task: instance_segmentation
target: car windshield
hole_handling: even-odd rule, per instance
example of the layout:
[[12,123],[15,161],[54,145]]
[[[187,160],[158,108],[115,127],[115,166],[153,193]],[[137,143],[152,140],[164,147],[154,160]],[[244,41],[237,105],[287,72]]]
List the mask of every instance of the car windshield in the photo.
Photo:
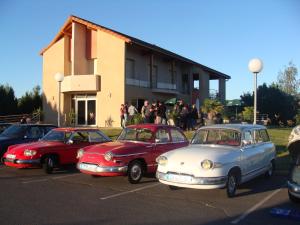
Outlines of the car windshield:
[[300,185],[300,165],[296,166],[298,165],[294,166],[291,176],[292,180],[293,181]]
[[124,140],[135,141],[150,142],[150,141],[152,138],[153,134],[151,130],[142,128],[124,128],[122,132],[118,138],[118,140]]
[[54,130],[52,130],[46,134],[41,140],[44,141],[57,141],[64,142],[70,137],[71,133],[69,132],[60,131]]
[[194,136],[191,142],[193,144],[211,144],[220,145],[235,146],[239,146],[241,141],[241,133],[235,130],[227,129],[200,129]]
[[11,137],[19,137],[24,136],[25,132],[26,132],[27,128],[26,126],[15,125],[11,125],[11,126],[4,130],[1,135]]

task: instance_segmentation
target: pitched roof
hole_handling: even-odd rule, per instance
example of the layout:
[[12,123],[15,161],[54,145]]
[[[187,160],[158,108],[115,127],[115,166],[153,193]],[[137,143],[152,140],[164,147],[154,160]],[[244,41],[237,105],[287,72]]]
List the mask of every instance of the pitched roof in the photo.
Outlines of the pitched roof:
[[114,30],[94,23],[78,17],[76,16],[71,15],[67,20],[63,26],[53,40],[51,41],[49,45],[41,50],[40,55],[44,55],[42,54],[47,50],[62,37],[65,35],[65,29],[69,27],[72,22],[76,22],[84,25],[91,29],[104,31],[105,32],[124,40],[127,43],[133,43],[135,44],[160,53],[177,59],[186,62],[200,67],[205,71],[214,75],[216,75],[225,79],[229,79],[232,78],[228,75],[220,72],[187,58],[170,51],[153,44],[149,43],[133,37]]

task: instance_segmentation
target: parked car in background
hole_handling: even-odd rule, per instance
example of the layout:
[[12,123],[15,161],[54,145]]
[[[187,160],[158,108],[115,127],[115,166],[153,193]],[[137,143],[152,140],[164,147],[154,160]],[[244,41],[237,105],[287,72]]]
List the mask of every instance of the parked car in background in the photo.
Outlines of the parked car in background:
[[18,168],[23,168],[38,167],[42,166],[46,173],[52,173],[53,169],[62,165],[69,164],[76,164],[78,160],[76,158],[78,149],[91,145],[98,143],[108,142],[112,141],[107,136],[97,129],[73,128],[57,128],[52,130],[39,141],[37,142],[10,146],[7,151],[4,155],[3,160],[5,165]]
[[6,151],[9,146],[12,145],[16,144],[32,142],[36,141],[41,138],[52,129],[56,127],[55,125],[39,124],[13,124],[3,131],[0,135],[0,159]]
[[229,125],[216,125],[199,128],[195,134],[189,146],[163,154],[157,158],[158,166],[156,175],[160,182],[168,185],[172,189],[179,187],[202,189],[209,189],[226,187],[228,197],[234,197],[238,185],[247,181],[259,175],[264,174],[269,177],[273,174],[275,157],[275,146],[270,140],[265,126],[257,125],[227,124]]
[[81,172],[95,176],[114,176],[125,175],[127,174],[129,182],[134,184],[139,182],[145,173],[155,173],[157,166],[155,159],[160,155],[168,151],[188,145],[188,140],[180,129],[176,127],[166,125],[144,124],[132,125],[124,129],[116,141],[87,147],[78,151],[78,155],[79,161],[77,167]]
[[288,148],[290,155],[292,159],[292,163],[290,171],[290,175],[287,183],[288,185],[288,194],[291,201],[296,202],[300,202],[300,126],[296,126],[292,131],[289,137]]
[[7,128],[11,125],[13,124],[9,123],[0,123],[0,134]]

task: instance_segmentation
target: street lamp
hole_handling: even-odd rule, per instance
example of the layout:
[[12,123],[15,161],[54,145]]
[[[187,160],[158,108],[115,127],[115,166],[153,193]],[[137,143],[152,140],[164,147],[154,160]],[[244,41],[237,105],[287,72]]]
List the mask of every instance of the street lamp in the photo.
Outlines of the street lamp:
[[263,67],[263,63],[260,59],[256,58],[250,60],[248,66],[249,70],[254,74],[254,119],[253,124],[256,124],[256,120],[257,104],[257,74],[261,71]]
[[54,77],[55,79],[58,83],[59,88],[58,89],[58,116],[57,114],[58,127],[60,127],[60,104],[61,88],[61,83],[64,79],[64,75],[60,73],[56,73]]

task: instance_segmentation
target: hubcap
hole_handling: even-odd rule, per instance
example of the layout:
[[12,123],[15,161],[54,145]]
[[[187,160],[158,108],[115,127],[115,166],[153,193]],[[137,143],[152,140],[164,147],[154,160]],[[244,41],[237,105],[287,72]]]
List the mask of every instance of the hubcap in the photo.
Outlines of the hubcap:
[[228,189],[230,193],[234,192],[236,184],[235,177],[234,176],[230,176],[228,182]]
[[53,161],[50,157],[48,160],[48,165],[49,167],[53,167]]
[[133,180],[138,180],[141,175],[141,170],[140,166],[136,165],[134,165],[131,169],[131,176]]

